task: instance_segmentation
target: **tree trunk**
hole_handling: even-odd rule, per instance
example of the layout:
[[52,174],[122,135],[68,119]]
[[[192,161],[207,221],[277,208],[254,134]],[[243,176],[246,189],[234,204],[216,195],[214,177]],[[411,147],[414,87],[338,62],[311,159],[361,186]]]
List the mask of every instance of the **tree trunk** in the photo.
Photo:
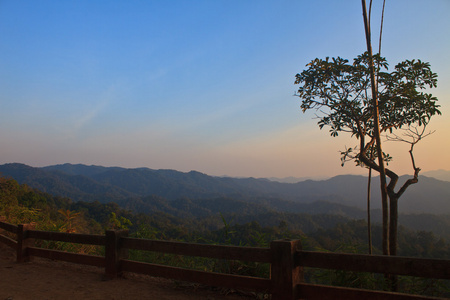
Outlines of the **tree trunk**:
[[369,168],[368,180],[367,195],[367,212],[368,232],[368,245],[369,255],[372,255],[372,243],[371,224],[371,213],[370,209],[371,193],[371,182],[372,170],[373,169]]
[[372,52],[371,40],[370,25],[368,20],[365,0],[362,0],[362,5],[365,30],[366,41],[369,57],[371,86],[372,92],[372,98],[374,110],[373,114],[374,126],[374,134],[376,141],[376,148],[377,152],[380,177],[380,187],[382,200],[382,204],[383,226],[382,225],[383,235],[382,241],[383,247],[383,255],[390,255],[389,238],[389,210],[386,175],[381,144],[380,132],[379,115],[378,96],[377,83],[375,77],[375,73]]
[[390,242],[389,241],[390,249],[390,254],[392,255],[396,255],[397,253],[398,228],[398,198],[394,196],[390,196],[389,201],[390,199],[390,230],[389,234]]
[[[389,198],[390,202],[390,218],[389,237],[390,241],[389,242],[390,251],[390,255],[394,256],[397,255],[398,233],[398,202],[399,198],[395,196],[391,195]],[[391,287],[391,291],[396,292],[398,291],[398,275],[391,275],[390,281]]]

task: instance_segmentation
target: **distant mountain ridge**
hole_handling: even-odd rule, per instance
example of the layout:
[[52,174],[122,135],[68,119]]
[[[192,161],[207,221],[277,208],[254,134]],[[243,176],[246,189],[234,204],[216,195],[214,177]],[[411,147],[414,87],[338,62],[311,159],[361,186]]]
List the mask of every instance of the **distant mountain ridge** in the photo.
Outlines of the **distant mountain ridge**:
[[450,182],[450,171],[441,169],[437,170],[436,170],[424,172],[423,173],[424,176],[431,177],[441,180]]
[[285,177],[281,178],[275,177],[271,177],[267,178],[268,180],[273,181],[284,183],[297,183],[302,181],[311,180],[325,180],[330,178],[328,177],[321,176],[319,177],[295,177],[291,176],[289,177]]
[[[20,183],[25,183],[30,186],[51,194],[64,197],[69,197],[74,200],[109,202],[123,202],[130,198],[153,196],[162,197],[171,201],[182,199],[210,199],[220,197],[226,197],[236,199],[279,199],[296,203],[305,204],[320,201],[365,209],[367,177],[352,175],[342,175],[321,181],[307,180],[296,183],[287,183],[275,182],[265,179],[245,178],[215,177],[194,171],[186,173],[170,170],[156,170],[145,168],[128,169],[117,167],[107,167],[66,164],[37,168],[15,163],[0,165],[0,174],[14,178]],[[450,213],[450,183],[432,178],[420,176],[419,183],[412,185],[400,199],[400,212],[407,213],[426,213],[439,214]],[[372,208],[379,208],[378,178],[373,178]],[[399,185],[408,178],[401,177]]]

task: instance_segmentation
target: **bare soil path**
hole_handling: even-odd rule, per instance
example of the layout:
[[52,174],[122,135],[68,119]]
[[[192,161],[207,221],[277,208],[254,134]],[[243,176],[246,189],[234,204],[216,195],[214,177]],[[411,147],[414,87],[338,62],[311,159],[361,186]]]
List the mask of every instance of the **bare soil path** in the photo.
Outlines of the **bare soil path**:
[[173,281],[134,274],[125,274],[124,278],[106,281],[102,280],[103,270],[99,268],[37,258],[30,262],[19,264],[15,263],[15,254],[11,249],[0,243],[0,300],[17,300],[54,299],[58,300],[83,299],[144,299],[167,300],[248,300],[256,298],[249,296],[245,296],[225,290],[178,284]]

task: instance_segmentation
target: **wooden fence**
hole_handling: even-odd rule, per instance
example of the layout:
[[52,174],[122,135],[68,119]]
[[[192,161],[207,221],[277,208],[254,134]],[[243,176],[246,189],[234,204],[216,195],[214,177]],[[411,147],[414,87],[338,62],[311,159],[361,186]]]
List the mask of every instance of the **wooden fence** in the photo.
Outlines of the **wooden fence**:
[[[413,276],[441,279],[450,279],[450,260],[425,259],[368,255],[344,254],[302,251],[300,241],[281,240],[272,242],[269,248],[226,246],[197,244],[130,238],[127,230],[107,231],[105,235],[93,235],[40,231],[34,230],[34,224],[14,225],[7,223],[0,216],[0,242],[17,250],[17,262],[27,261],[34,256],[105,268],[105,278],[114,279],[123,272],[131,272],[210,285],[270,293],[273,300],[316,299],[383,299],[394,300],[443,299],[413,295],[311,284],[304,282],[303,267]],[[174,254],[230,260],[250,261],[270,264],[270,278],[263,278],[207,272],[129,260],[127,254],[129,249],[141,250]],[[34,246],[35,239],[105,246],[105,256],[87,255],[40,248]],[[15,239],[2,234],[2,230],[14,235]]]

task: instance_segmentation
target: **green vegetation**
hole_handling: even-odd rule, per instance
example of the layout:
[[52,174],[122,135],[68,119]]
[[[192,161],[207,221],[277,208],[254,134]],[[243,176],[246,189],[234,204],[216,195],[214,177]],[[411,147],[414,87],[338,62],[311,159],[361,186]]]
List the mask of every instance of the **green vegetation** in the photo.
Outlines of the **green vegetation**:
[[[419,60],[407,60],[396,65],[392,72],[388,72],[388,61],[383,57],[366,52],[354,59],[352,63],[340,57],[329,59],[314,59],[307,65],[307,69],[296,75],[295,83],[300,85],[297,94],[301,99],[301,111],[313,110],[318,112],[319,118],[318,124],[319,128],[329,127],[330,135],[335,137],[342,133],[349,133],[359,145],[342,151],[342,162],[352,160],[359,166],[364,166],[379,172],[382,180],[383,242],[383,254],[396,255],[398,234],[398,201],[410,185],[417,183],[420,170],[415,163],[413,153],[413,146],[427,136],[426,127],[433,116],[440,114],[437,98],[423,90],[437,86],[437,75],[431,71],[430,64]],[[389,155],[381,151],[380,134],[384,134],[388,140],[406,142],[411,146],[408,154],[411,158],[413,175],[396,190],[399,177],[394,171],[385,167],[386,160],[392,160]],[[377,78],[375,87],[373,76]],[[386,184],[386,175],[390,180]]]
[[[105,229],[120,229],[129,228],[131,237],[201,243],[261,247],[268,247],[271,241],[279,239],[301,239],[304,250],[331,251],[358,253],[365,253],[367,240],[366,233],[367,223],[363,220],[352,220],[343,216],[322,214],[316,215],[279,213],[275,211],[262,211],[252,219],[245,210],[242,215],[235,211],[209,216],[183,218],[166,213],[137,213],[121,208],[117,203],[83,202],[74,202],[66,198],[56,197],[31,189],[25,185],[20,185],[14,180],[0,177],[0,215],[6,216],[8,222],[17,224],[36,222],[37,229],[64,232],[102,234]],[[201,258],[133,250],[129,252],[131,259],[201,270],[264,277],[269,277],[269,264]],[[417,231],[400,227],[399,251],[400,255],[434,258],[450,259],[450,245],[444,238],[438,237],[431,232]],[[310,282],[383,289],[383,277],[378,275],[347,272],[308,269],[305,275]],[[445,282],[433,280],[421,280],[401,277],[400,288],[405,291],[437,295],[446,293],[448,286]],[[98,247],[48,241],[39,246],[61,250],[101,255],[102,249]],[[374,237],[381,237],[381,226],[374,226]],[[381,253],[381,243],[374,243],[375,253]]]
[[[68,198],[75,202],[81,201],[106,203],[113,202],[117,203],[123,208],[150,214],[162,212],[182,218],[201,218],[211,215],[225,214],[231,211],[246,211],[251,215],[274,211],[294,213],[321,214],[339,214],[353,218],[362,218],[366,217],[365,206],[367,178],[363,176],[343,175],[320,181],[309,180],[293,184],[274,182],[264,179],[215,177],[193,172],[186,173],[164,170],[113,168],[63,164],[53,171],[53,167],[35,168],[20,164],[0,164],[0,173],[16,180],[20,183],[56,196]],[[400,212],[407,213],[450,214],[450,185],[446,182],[422,176],[420,185],[413,185],[405,192],[404,199],[400,204]],[[381,201],[377,192],[372,194],[372,209],[379,209]],[[131,189],[125,189],[134,186],[142,186],[139,193]],[[372,179],[374,187],[379,185],[378,177]],[[73,174],[75,165],[84,171]],[[408,179],[400,177],[399,184]],[[245,220],[235,220],[241,224]],[[375,214],[373,221],[378,222]],[[415,227],[426,231],[427,228]],[[279,224],[275,222],[271,226]]]

